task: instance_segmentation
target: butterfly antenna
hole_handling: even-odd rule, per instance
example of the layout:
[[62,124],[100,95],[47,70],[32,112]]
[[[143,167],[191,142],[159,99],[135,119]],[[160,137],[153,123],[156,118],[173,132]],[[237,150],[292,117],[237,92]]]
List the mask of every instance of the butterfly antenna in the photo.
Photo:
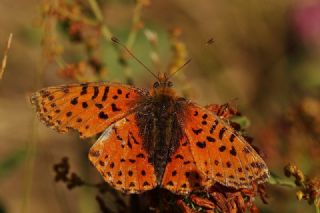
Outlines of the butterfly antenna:
[[119,39],[115,37],[113,37],[111,38],[112,42],[113,42],[119,45],[131,56],[140,64],[151,74],[157,79],[158,79],[157,75],[154,74],[147,66],[132,53],[125,45],[121,43]]
[[189,59],[181,66],[175,71],[172,73],[170,74],[172,75],[169,75],[168,79],[175,75],[175,74],[181,70],[190,63],[192,59],[191,58]]

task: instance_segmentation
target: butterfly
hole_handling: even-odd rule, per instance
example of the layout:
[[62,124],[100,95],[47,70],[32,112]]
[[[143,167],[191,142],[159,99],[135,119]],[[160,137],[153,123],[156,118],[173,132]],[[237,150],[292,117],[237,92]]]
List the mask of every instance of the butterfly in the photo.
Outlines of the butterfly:
[[176,194],[188,194],[193,191],[205,190],[217,183],[237,189],[251,187],[253,183],[264,183],[268,179],[269,173],[265,162],[240,134],[236,131],[223,119],[208,108],[202,107],[182,97],[176,96],[172,83],[166,74],[158,77],[151,89],[143,89],[118,83],[80,83],[46,88],[34,93],[31,97],[31,102],[35,107],[41,121],[59,132],[66,132],[70,129],[77,130],[82,138],[90,137],[102,133],[90,150],[88,155],[91,162],[107,182],[116,189],[126,193],[140,193],[158,187],[164,188]]

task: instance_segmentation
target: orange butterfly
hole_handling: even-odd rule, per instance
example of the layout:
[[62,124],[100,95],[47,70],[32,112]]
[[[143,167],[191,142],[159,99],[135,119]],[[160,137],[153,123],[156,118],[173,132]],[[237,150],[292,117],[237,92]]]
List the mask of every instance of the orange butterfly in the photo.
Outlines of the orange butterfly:
[[159,186],[177,194],[187,194],[193,191],[206,189],[217,182],[225,186],[237,189],[250,187],[254,183],[264,183],[270,174],[264,161],[246,141],[227,123],[211,111],[179,96],[176,96],[168,77],[164,75],[158,79],[150,90],[143,89],[116,83],[84,83],[53,87],[40,90],[32,95],[31,101],[40,117],[44,123],[60,132],[67,132],[70,128],[78,131],[82,137],[89,137],[102,132],[100,137],[90,150],[89,159],[108,183],[118,190],[128,193],[141,193]]

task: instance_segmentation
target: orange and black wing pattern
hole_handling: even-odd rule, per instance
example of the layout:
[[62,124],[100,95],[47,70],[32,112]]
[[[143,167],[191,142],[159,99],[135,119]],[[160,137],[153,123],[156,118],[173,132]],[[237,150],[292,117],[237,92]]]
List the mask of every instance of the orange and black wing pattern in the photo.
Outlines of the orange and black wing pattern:
[[176,194],[189,194],[190,192],[202,189],[204,185],[205,186],[209,184],[206,176],[202,174],[202,172],[198,169],[195,161],[191,151],[190,143],[185,134],[179,141],[179,148],[173,154],[170,158],[168,163],[166,166],[164,174],[161,183],[161,187],[165,188]]
[[248,188],[252,186],[252,183],[262,183],[267,181],[269,174],[268,169],[264,161],[252,147],[246,142],[244,138],[240,135],[228,124],[210,111],[194,104],[187,104],[183,117],[184,121],[183,128],[190,145],[190,149],[197,169],[201,172],[203,176],[211,180],[211,182],[205,182],[207,188],[217,182],[227,187],[240,188]]
[[138,193],[155,188],[157,185],[156,177],[153,165],[148,162],[148,153],[143,148],[143,140],[139,133],[135,113],[133,113],[125,117],[113,124],[108,128],[104,132],[90,150],[89,154],[89,158],[92,163],[97,169],[108,183],[116,189],[126,193]]
[[81,137],[90,137],[105,130],[110,125],[116,121],[124,117],[135,109],[138,105],[141,98],[148,95],[148,91],[125,85],[116,83],[83,83],[79,84],[73,84],[46,88],[34,93],[31,97],[31,102],[35,107],[41,121],[60,132],[66,132],[70,129],[74,129],[78,131]]

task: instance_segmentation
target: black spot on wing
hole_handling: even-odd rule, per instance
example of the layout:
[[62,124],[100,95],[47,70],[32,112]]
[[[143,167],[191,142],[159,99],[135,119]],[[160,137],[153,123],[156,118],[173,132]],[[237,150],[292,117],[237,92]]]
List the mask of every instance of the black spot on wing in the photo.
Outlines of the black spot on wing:
[[134,143],[135,144],[139,144],[139,143],[135,137],[133,136],[132,132],[129,132],[129,134],[132,139]]
[[89,105],[85,102],[82,102],[82,108],[86,109],[88,106]]
[[175,169],[172,173],[172,176],[176,176],[177,175],[177,171]]
[[103,95],[101,100],[104,101],[107,99],[109,91],[109,86],[106,86],[104,90]]
[[236,136],[232,133],[230,136],[229,141],[232,142],[234,141],[235,137]]
[[209,116],[206,114],[205,114],[201,117],[204,119],[205,119]]
[[145,155],[142,153],[138,154],[135,156],[138,158],[145,158]]
[[114,112],[121,111],[121,109],[117,107],[115,103],[112,103],[111,105],[113,113]]
[[216,141],[215,138],[208,136],[207,135],[207,140],[210,142],[215,142]]
[[102,109],[103,107],[103,105],[99,103],[96,103],[95,105],[98,109]]
[[219,147],[219,151],[221,152],[224,152],[226,150],[226,146],[223,145]]
[[143,186],[149,186],[150,185],[149,182],[145,181],[143,184]]
[[193,129],[191,130],[195,133],[194,134],[198,135],[204,130],[200,128],[201,129]]
[[216,128],[218,124],[218,120],[215,120],[210,129],[210,134],[214,134],[213,133]]
[[131,163],[135,163],[137,161],[134,159],[129,159],[130,164]]
[[228,160],[226,164],[229,169],[231,166],[232,166],[230,160],[229,162]]
[[96,86],[94,86],[94,93],[92,97],[90,98],[93,100],[98,96],[99,92],[99,88]]
[[203,148],[202,149],[206,147],[206,142],[203,141],[203,142],[198,141],[196,144],[199,148]]
[[231,151],[230,149],[230,154],[234,156],[238,155],[237,154],[237,153],[234,146],[233,145]]
[[174,157],[177,159],[184,159],[184,157],[180,154],[178,154]]
[[69,102],[73,105],[76,105],[78,102],[78,97],[74,97],[76,98],[74,98]]
[[115,165],[114,162],[112,162],[109,164],[110,168],[114,168]]
[[88,84],[84,83],[83,85],[82,83],[82,89],[80,95],[84,95],[87,94]]
[[108,115],[106,114],[102,111],[99,113],[99,118],[102,119],[108,119]]
[[169,181],[166,185],[170,186],[174,186],[174,183],[171,181]]
[[127,144],[130,149],[132,149],[132,144],[130,138],[131,137],[128,137],[128,141]]
[[219,139],[222,140],[224,134],[227,129],[224,127],[222,127],[219,132]]

